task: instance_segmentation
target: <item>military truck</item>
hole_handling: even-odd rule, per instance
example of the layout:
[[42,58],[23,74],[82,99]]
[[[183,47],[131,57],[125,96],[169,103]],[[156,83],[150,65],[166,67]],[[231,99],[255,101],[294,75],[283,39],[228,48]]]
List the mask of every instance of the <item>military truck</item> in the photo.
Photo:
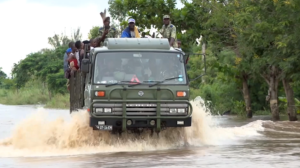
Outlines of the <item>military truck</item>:
[[88,46],[86,44],[85,55],[81,62],[81,70],[71,75],[70,82],[70,113],[79,109],[86,109],[90,116],[90,126],[95,130],[103,130],[121,133],[128,130],[140,133],[141,130],[151,130],[151,133],[155,132],[159,133],[163,128],[174,127],[191,127],[191,122],[192,106],[189,101],[189,83],[186,70],[186,62],[187,58],[182,51],[170,47],[168,39],[148,38],[109,38],[104,41],[103,47],[97,47],[89,51]]

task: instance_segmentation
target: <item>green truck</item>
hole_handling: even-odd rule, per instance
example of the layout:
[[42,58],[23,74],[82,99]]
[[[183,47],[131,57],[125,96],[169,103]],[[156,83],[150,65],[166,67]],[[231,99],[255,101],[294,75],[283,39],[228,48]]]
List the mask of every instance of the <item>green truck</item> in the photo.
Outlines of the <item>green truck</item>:
[[171,48],[167,39],[151,38],[107,38],[102,47],[98,47],[89,51],[88,46],[86,44],[85,55],[81,62],[81,70],[71,75],[70,82],[70,112],[82,109],[86,109],[90,116],[90,126],[95,130],[106,130],[115,133],[121,133],[129,130],[135,133],[139,133],[144,130],[151,130],[151,133],[155,132],[159,133],[163,128],[174,127],[191,127],[191,121],[192,107],[189,101],[189,82],[186,69],[187,56],[180,50]]

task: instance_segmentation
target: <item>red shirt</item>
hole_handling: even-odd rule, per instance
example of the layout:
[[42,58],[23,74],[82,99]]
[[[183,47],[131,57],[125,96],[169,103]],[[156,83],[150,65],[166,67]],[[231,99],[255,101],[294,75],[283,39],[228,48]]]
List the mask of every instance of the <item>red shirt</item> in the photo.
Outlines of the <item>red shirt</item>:
[[76,58],[72,58],[69,62],[71,63],[72,61],[74,64],[74,66],[78,71],[79,67],[78,62]]

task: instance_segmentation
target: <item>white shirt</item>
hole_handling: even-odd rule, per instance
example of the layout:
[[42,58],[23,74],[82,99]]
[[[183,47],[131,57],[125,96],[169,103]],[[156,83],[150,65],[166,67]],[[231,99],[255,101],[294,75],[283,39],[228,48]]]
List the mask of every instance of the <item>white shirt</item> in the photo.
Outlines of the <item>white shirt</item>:
[[131,38],[135,38],[135,32],[134,31],[130,31],[131,35]]
[[77,52],[76,51],[75,56],[78,62],[78,65],[80,65],[79,56],[79,52]]

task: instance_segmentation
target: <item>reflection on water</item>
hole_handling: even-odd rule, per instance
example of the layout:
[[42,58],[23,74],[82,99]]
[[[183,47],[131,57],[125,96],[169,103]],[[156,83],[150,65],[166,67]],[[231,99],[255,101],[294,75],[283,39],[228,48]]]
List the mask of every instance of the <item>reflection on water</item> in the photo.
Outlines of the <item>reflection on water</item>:
[[[234,117],[228,116],[219,116],[213,117],[206,113],[198,102],[193,102],[194,110],[192,127],[185,129],[174,129],[163,132],[161,138],[153,137],[148,137],[146,133],[142,137],[137,137],[133,135],[125,135],[121,138],[115,135],[111,135],[104,132],[93,131],[88,128],[87,112],[82,112],[76,113],[72,117],[67,110],[47,110],[29,106],[8,106],[0,105],[0,167],[77,167],[191,167],[253,167],[264,166],[264,168],[271,167],[298,167],[300,137],[299,130],[300,123],[283,121],[277,122],[268,121],[269,116],[262,117],[256,116],[250,120],[239,120]],[[190,146],[186,147],[182,144],[185,135],[188,139]]]

